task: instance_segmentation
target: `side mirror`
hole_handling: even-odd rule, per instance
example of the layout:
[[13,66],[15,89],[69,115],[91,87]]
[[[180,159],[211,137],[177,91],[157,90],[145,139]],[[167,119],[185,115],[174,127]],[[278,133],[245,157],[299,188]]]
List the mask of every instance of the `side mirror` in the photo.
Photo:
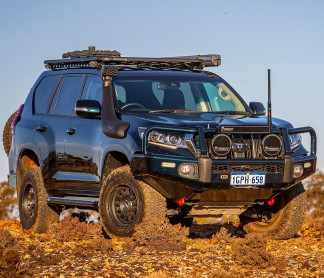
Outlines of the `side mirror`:
[[78,100],[75,107],[76,115],[83,118],[95,118],[101,115],[101,106],[99,102],[95,100]]
[[265,115],[266,115],[266,110],[264,106],[261,102],[250,102],[249,105],[250,109],[252,110],[253,114],[258,116]]

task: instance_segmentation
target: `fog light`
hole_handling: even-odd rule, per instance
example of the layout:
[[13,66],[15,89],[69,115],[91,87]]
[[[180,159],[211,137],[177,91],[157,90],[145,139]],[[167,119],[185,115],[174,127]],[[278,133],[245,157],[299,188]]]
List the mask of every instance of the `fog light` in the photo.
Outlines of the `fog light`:
[[293,178],[296,179],[302,176],[303,172],[303,166],[300,164],[296,164],[294,165]]
[[311,162],[307,162],[305,163],[304,164],[304,168],[309,168],[313,165],[312,164]]
[[180,176],[193,179],[197,179],[198,177],[198,168],[197,164],[191,163],[182,163],[178,168],[178,172]]
[[186,164],[184,164],[180,166],[179,169],[182,174],[186,175],[190,173],[190,165]]

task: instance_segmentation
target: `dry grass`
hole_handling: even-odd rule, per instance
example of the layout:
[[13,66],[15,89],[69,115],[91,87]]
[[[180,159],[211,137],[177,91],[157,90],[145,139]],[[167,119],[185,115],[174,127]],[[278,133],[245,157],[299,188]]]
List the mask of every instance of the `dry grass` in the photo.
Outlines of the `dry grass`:
[[151,274],[148,276],[146,277],[149,278],[168,278],[170,277],[166,272],[160,271],[156,271],[158,272],[155,272]]
[[209,278],[237,278],[244,277],[244,275],[238,270],[233,268],[228,271],[224,269],[220,268],[218,269],[213,271],[208,277]]

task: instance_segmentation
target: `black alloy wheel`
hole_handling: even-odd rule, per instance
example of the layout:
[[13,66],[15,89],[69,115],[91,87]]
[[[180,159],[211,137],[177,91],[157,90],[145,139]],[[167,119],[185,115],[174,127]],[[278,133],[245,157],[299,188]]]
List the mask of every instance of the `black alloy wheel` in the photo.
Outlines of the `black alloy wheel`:
[[109,237],[113,238],[120,237],[130,237],[135,231],[136,225],[148,219],[166,216],[166,198],[147,184],[142,181],[135,179],[130,170],[130,166],[126,165],[114,170],[106,177],[102,184],[99,200],[99,205],[100,221],[103,228]]
[[37,214],[37,196],[34,187],[32,183],[28,182],[24,187],[24,191],[22,193],[22,218],[23,216],[26,222],[26,228],[32,226],[35,221]]
[[24,175],[22,180],[21,185],[18,185],[18,204],[21,224],[24,231],[29,233],[31,232],[42,233],[46,232],[51,224],[59,220],[60,211],[57,207],[53,208],[48,206],[47,199],[49,197],[46,190],[43,182],[42,173],[40,167],[32,167],[27,170]]
[[109,198],[111,201],[108,205],[108,210],[112,212],[112,216],[113,220],[117,225],[122,226],[126,226],[133,225],[136,221],[139,214],[139,198],[132,188],[132,187],[124,183],[118,183],[115,187],[111,193]]

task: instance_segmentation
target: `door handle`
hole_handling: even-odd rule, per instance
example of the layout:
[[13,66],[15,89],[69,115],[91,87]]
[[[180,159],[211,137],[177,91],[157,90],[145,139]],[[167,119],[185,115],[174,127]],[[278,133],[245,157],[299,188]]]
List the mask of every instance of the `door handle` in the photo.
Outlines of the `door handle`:
[[49,128],[45,125],[41,125],[37,126],[36,130],[39,132],[46,132],[48,129]]
[[70,134],[71,135],[75,134],[77,132],[75,128],[71,128],[71,127],[67,129],[66,133]]

